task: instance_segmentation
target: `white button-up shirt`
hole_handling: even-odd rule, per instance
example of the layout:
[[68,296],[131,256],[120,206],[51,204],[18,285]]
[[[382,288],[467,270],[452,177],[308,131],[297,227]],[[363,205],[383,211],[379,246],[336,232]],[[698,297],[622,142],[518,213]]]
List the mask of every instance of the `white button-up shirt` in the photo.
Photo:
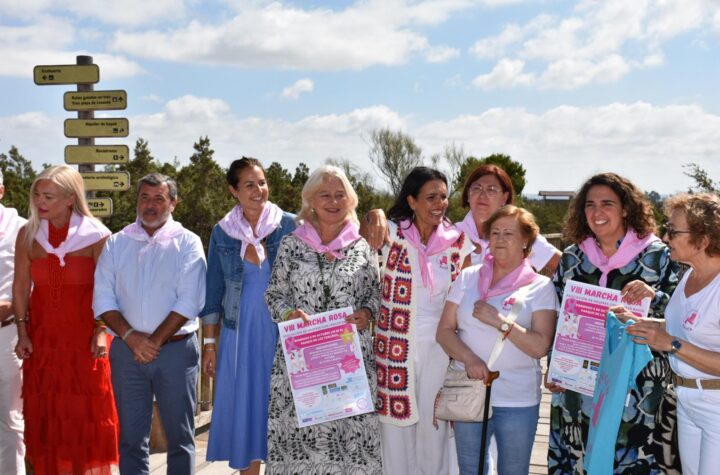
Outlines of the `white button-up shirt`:
[[12,289],[14,269],[15,243],[19,230],[27,221],[23,218],[18,216],[16,219],[11,219],[5,229],[0,229],[0,300],[5,301],[12,301]]
[[196,331],[199,326],[197,315],[204,306],[206,263],[203,247],[199,236],[184,228],[182,233],[162,243],[135,240],[122,233],[116,233],[108,239],[96,266],[93,308],[96,318],[107,311],[118,310],[136,331],[152,333],[167,317],[172,310],[188,319],[177,335]]

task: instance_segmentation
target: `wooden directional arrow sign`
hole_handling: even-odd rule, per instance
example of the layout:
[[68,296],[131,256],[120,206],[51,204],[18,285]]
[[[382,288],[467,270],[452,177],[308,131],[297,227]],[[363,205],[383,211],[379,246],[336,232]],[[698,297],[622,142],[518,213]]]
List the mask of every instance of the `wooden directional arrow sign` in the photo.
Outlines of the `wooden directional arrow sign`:
[[41,85],[78,84],[93,84],[99,82],[99,67],[95,64],[89,65],[39,65],[34,67],[33,75],[35,84]]
[[69,145],[65,147],[64,155],[66,164],[120,164],[129,162],[129,148],[125,145],[91,145],[87,146]]
[[86,191],[124,191],[129,189],[130,185],[130,175],[126,172],[88,172],[86,173],[81,173],[83,178]]
[[127,93],[123,90],[110,90],[106,91],[95,91],[81,92],[69,91],[64,94],[64,108],[68,111],[112,110],[119,110],[127,108]]
[[102,119],[66,119],[64,122],[64,133],[67,138],[111,137],[127,137],[129,133],[129,124],[128,119],[122,118],[106,118]]
[[89,208],[92,214],[96,217],[108,217],[112,216],[113,212],[113,204],[111,198],[96,198],[94,199],[88,199],[87,202]]

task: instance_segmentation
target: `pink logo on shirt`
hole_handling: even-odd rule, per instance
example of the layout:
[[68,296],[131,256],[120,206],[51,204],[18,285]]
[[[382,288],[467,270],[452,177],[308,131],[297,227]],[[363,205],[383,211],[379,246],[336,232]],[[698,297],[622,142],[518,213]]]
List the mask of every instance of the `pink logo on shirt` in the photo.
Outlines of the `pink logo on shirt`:
[[696,310],[691,310],[688,314],[683,321],[683,329],[688,330],[692,331],[696,325],[697,323],[698,314]]
[[448,257],[447,255],[443,255],[440,260],[440,265],[442,268],[446,268],[448,264]]
[[514,304],[516,299],[514,297],[510,297],[503,302],[502,306],[503,310],[505,310],[507,311],[511,309]]

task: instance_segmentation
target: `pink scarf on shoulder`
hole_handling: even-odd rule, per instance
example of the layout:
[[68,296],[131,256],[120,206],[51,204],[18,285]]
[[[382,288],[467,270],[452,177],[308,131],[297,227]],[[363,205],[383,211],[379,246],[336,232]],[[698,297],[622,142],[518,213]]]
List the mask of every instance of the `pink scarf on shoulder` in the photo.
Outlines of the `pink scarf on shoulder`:
[[351,221],[347,221],[344,227],[338,235],[333,240],[326,244],[323,244],[319,235],[315,227],[306,220],[292,232],[295,236],[315,251],[319,253],[328,253],[338,259],[344,259],[346,256],[339,251],[354,242],[360,239],[359,228],[357,224]]
[[171,242],[173,238],[178,236],[183,233],[184,227],[170,216],[166,222],[150,236],[142,226],[140,219],[124,227],[119,233],[124,235],[134,240],[148,243],[139,251],[140,257],[148,251],[154,246],[158,246],[162,248],[166,247]]
[[66,239],[56,248],[51,245],[49,241],[49,223],[46,219],[41,220],[40,226],[34,238],[47,253],[56,255],[59,260],[61,268],[65,266],[65,256],[70,253],[87,247],[110,235],[111,231],[98,220],[92,217],[86,216],[73,212],[71,215]]
[[434,287],[434,272],[429,257],[445,251],[449,247],[456,242],[460,236],[461,232],[453,226],[447,226],[443,223],[437,226],[428,240],[427,245],[422,244],[420,234],[418,229],[412,221],[408,220],[403,220],[397,223],[402,233],[411,245],[417,250],[419,258],[419,264],[423,283],[425,287],[429,289],[432,295]]
[[219,221],[219,225],[227,235],[234,239],[241,241],[241,258],[243,258],[249,245],[251,245],[255,248],[258,258],[261,263],[265,260],[265,251],[261,242],[279,226],[282,218],[282,210],[276,205],[268,201],[264,207],[254,230],[249,222],[244,216],[242,207],[238,204]]
[[522,287],[531,283],[536,279],[538,275],[533,268],[528,258],[524,258],[520,264],[512,271],[501,279],[491,288],[493,273],[494,258],[491,254],[487,254],[479,270],[479,289],[480,299],[484,301],[495,296],[509,294]]
[[599,281],[599,286],[606,287],[608,274],[613,270],[621,268],[628,264],[646,248],[651,244],[660,240],[657,236],[651,233],[641,240],[635,231],[630,228],[623,239],[620,246],[615,253],[609,258],[605,255],[594,237],[588,237],[579,244],[580,249],[585,253],[592,264],[601,270],[602,274]]

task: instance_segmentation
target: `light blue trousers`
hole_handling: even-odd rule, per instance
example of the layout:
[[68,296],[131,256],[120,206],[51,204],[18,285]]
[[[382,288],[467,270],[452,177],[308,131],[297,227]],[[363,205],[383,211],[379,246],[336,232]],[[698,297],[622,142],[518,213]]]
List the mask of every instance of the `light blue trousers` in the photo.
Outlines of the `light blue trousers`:
[[197,338],[194,334],[184,340],[168,343],[163,346],[158,358],[149,364],[141,364],[134,361],[132,352],[126,344],[118,338],[112,343],[110,354],[113,387],[120,425],[119,452],[120,457],[119,466],[121,475],[134,475],[149,474],[149,443],[153,406],[153,396],[157,400],[160,416],[167,438],[167,473],[175,475],[193,474],[195,464],[194,419],[196,400],[196,387],[199,365],[199,350]]
[[[492,407],[493,416],[488,423],[487,445],[494,434],[498,451],[497,470],[499,475],[528,475],[531,454],[539,417],[539,405],[527,407]],[[461,475],[478,475],[482,429],[484,422],[454,422],[456,448]],[[489,455],[486,455],[483,473],[487,473]]]

